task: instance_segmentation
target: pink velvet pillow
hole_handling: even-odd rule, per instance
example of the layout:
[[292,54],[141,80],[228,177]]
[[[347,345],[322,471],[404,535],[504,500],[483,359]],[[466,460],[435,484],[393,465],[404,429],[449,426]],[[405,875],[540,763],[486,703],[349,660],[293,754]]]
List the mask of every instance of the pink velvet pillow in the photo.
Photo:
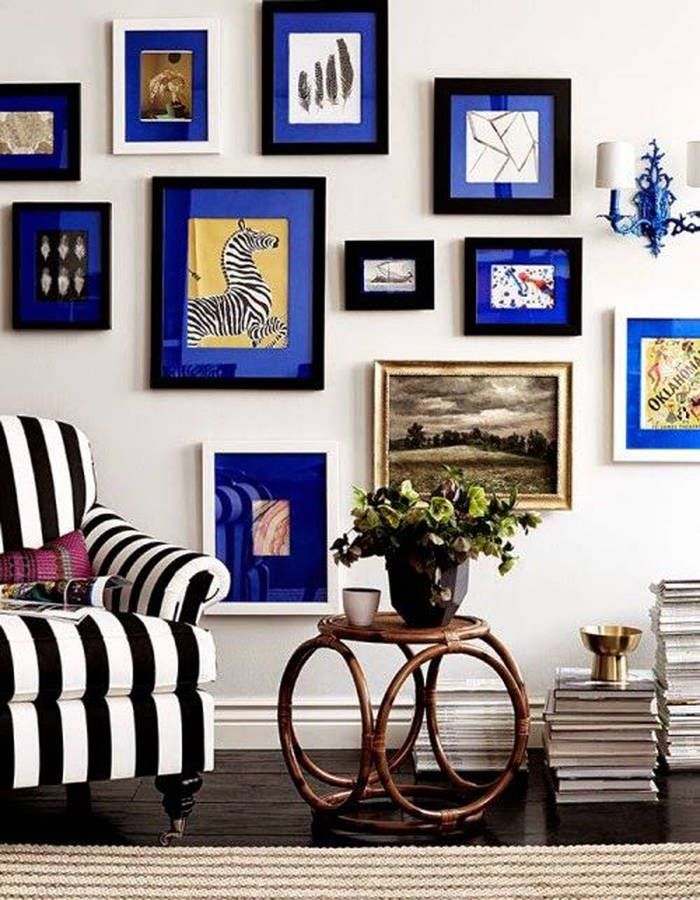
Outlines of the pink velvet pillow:
[[52,541],[39,549],[25,549],[0,554],[0,582],[5,584],[44,581],[51,581],[78,578],[90,578],[93,573],[84,538],[81,532],[77,530]]

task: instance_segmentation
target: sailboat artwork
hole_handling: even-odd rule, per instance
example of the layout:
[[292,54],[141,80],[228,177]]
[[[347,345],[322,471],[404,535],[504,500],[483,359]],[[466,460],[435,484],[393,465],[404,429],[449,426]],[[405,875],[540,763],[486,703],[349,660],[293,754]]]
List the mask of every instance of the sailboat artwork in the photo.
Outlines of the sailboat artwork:
[[416,292],[416,261],[412,259],[365,259],[363,270],[364,292],[400,293]]

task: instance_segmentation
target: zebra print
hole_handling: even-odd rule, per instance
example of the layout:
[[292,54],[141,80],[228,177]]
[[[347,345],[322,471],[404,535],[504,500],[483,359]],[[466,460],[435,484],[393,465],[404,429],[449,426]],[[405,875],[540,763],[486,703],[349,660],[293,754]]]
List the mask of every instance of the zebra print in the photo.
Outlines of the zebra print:
[[272,234],[251,229],[242,218],[238,223],[238,228],[225,242],[221,256],[221,267],[226,283],[226,291],[221,294],[203,298],[189,300],[187,307],[187,341],[189,347],[197,347],[204,338],[212,336],[229,336],[247,334],[253,347],[257,347],[267,337],[274,337],[273,345],[286,337],[286,325],[280,318],[271,315],[272,299],[270,288],[264,280],[254,260],[254,253],[277,248],[280,240]]

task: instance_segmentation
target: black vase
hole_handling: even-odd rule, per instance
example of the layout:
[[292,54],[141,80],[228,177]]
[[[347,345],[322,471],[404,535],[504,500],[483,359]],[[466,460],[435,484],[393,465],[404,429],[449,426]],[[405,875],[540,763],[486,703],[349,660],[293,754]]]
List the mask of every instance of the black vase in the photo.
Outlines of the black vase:
[[467,593],[469,578],[469,561],[443,569],[441,573],[440,586],[451,590],[451,599],[446,602],[433,602],[432,581],[428,575],[416,571],[405,559],[394,557],[385,561],[389,582],[391,605],[410,628],[433,628],[443,626],[450,622],[459,608]]

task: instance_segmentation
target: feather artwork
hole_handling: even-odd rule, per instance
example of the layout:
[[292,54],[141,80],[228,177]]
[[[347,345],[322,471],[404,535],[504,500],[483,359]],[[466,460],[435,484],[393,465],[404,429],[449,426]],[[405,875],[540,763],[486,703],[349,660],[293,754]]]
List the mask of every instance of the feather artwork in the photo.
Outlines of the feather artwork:
[[340,83],[343,100],[346,102],[351,93],[354,81],[354,70],[349,50],[346,42],[344,38],[338,38],[336,42],[338,49],[338,55],[340,71]]
[[323,107],[324,92],[323,75],[322,67],[320,62],[316,60],[315,67],[315,84],[314,99],[315,103],[319,108]]
[[299,103],[303,109],[307,112],[309,111],[311,102],[311,91],[307,72],[303,70],[299,72],[298,85],[298,97]]
[[326,94],[332,105],[337,105],[338,101],[338,81],[335,55],[331,54],[328,58],[326,66]]

